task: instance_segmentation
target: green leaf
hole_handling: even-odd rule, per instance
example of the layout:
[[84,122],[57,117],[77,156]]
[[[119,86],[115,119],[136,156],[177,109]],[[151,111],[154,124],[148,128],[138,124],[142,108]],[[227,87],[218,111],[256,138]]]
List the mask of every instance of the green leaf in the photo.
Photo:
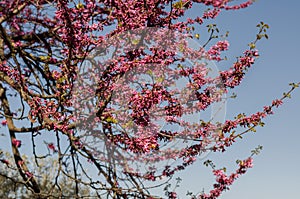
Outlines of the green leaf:
[[185,49],[183,44],[181,42],[179,45],[179,50],[180,52],[184,52]]
[[237,94],[235,93],[231,93],[233,94],[229,97],[232,98],[236,98],[237,96]]
[[252,128],[251,126],[250,131],[255,132],[256,132],[256,130],[253,126]]
[[298,88],[299,86],[299,82],[298,84],[294,83],[292,83],[288,84],[294,88]]
[[174,8],[178,9],[182,9],[184,5],[185,4],[181,1],[183,0],[179,0],[179,1],[174,3],[173,6]]
[[140,39],[133,39],[132,42],[132,44],[137,45],[140,41]]
[[211,160],[206,160],[203,164],[208,167],[209,166],[211,166],[214,170],[215,166]]
[[291,98],[291,94],[289,93],[283,93],[284,97]]
[[265,38],[268,39],[269,38],[267,34],[265,34]]
[[109,123],[114,123],[114,124],[118,122],[115,118],[111,117],[108,117],[104,120]]
[[263,148],[263,146],[259,145],[258,144],[258,148],[257,146],[254,150],[251,150],[251,156],[256,155],[258,155],[261,151]]
[[84,8],[84,5],[81,3],[80,3],[76,5],[76,8],[79,9]]
[[245,113],[241,113],[239,114],[234,118],[239,119],[240,119],[245,117]]
[[254,43],[250,43],[249,45],[250,49],[255,49],[256,47],[256,45]]
[[257,40],[259,40],[263,37],[262,36],[261,34],[257,34]]
[[153,75],[153,74],[152,70],[147,70],[146,73],[147,74],[151,76]]
[[264,27],[268,29],[269,29],[269,25],[268,24],[264,24]]
[[265,123],[264,122],[260,122],[259,125],[262,127],[264,127]]
[[221,169],[225,172],[228,170],[226,169],[228,168],[224,167]]
[[164,77],[160,77],[155,80],[159,83],[162,83],[163,82],[165,78]]

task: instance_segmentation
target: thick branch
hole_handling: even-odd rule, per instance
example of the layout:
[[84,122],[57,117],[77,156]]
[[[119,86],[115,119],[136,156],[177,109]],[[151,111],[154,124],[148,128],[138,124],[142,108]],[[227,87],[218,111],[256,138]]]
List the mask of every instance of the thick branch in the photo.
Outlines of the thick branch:
[[0,83],[0,98],[2,107],[6,116],[5,116],[7,123],[7,124],[9,131],[11,142],[12,151],[14,155],[14,160],[20,174],[25,182],[27,186],[33,189],[35,193],[40,193],[40,189],[34,177],[35,176],[29,176],[28,177],[27,172],[29,172],[28,168],[26,164],[22,158],[17,146],[13,144],[13,140],[17,139],[16,138],[15,131],[13,131],[14,127],[13,119],[12,118],[12,114],[9,107],[9,103],[6,96],[5,92],[6,92],[4,87]]

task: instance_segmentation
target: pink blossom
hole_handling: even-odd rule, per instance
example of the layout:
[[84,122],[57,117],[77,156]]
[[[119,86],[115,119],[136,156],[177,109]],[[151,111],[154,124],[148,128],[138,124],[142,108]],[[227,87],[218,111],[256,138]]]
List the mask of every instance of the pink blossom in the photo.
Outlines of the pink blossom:
[[272,106],[278,107],[283,104],[283,101],[278,99],[272,101]]
[[6,126],[7,124],[7,120],[2,120],[1,122],[2,126]]
[[207,51],[207,53],[210,57],[210,58],[214,60],[219,61],[221,60],[220,53],[221,55],[221,51],[223,51],[228,50],[229,44],[229,42],[225,40],[223,41],[219,41]]
[[233,184],[233,183],[240,175],[244,174],[247,170],[253,166],[253,159],[251,158],[249,158],[245,160],[239,162],[239,168],[233,173],[229,176],[226,175],[222,169],[217,170],[213,170],[213,173],[216,177],[216,182],[214,185],[214,189],[209,192],[209,194],[201,194],[199,197],[199,199],[215,199],[221,196],[222,192],[223,192],[229,189],[229,186]]
[[12,144],[16,147],[18,148],[21,147],[21,140],[18,140],[14,138],[13,140],[12,138]]
[[57,152],[57,150],[54,144],[52,143],[50,143],[47,145],[49,149],[50,149],[54,152]]
[[212,19],[216,18],[221,11],[220,9],[213,8],[215,9],[204,12],[203,17],[205,19],[211,18]]
[[33,176],[33,174],[31,172],[27,171],[25,173],[27,177],[32,178]]
[[177,197],[177,193],[175,192],[169,192],[168,195],[169,199],[176,199]]
[[23,160],[19,160],[17,164],[20,166],[21,166],[25,163],[24,162]]

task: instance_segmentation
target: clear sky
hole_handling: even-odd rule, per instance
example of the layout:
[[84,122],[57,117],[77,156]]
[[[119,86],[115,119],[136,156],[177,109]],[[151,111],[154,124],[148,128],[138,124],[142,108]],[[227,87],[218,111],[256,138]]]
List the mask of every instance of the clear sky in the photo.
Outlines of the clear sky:
[[[228,54],[229,64],[247,48],[247,44],[254,39],[257,32],[256,26],[261,20],[270,25],[268,32],[269,39],[261,41],[257,46],[260,54],[260,58],[249,72],[239,88],[235,90],[238,97],[233,100],[229,100],[227,106],[227,119],[232,119],[237,113],[253,113],[262,109],[263,105],[269,105],[273,99],[281,97],[282,93],[289,89],[289,82],[300,82],[300,67],[299,62],[300,54],[300,20],[300,1],[295,0],[283,1],[259,0],[250,7],[239,11],[233,11],[224,12],[217,18],[216,22],[221,31],[230,31],[229,37],[230,47]],[[299,128],[300,120],[299,114],[300,110],[300,88],[292,94],[292,99],[285,100],[283,106],[276,110],[274,115],[265,120],[266,127],[257,129],[256,133],[250,133],[223,154],[211,154],[207,157],[213,159],[218,167],[226,166],[231,169],[235,168],[235,160],[247,157],[252,149],[259,145],[264,146],[260,155],[254,157],[254,167],[234,183],[230,190],[222,195],[221,199],[264,199],[268,198],[277,199],[287,198],[292,199],[299,198],[300,176],[299,166],[300,162],[300,132]],[[184,180],[181,184],[181,195],[185,195],[187,189],[194,191],[209,190],[214,181],[209,169],[198,163],[182,174]],[[193,10],[192,14],[197,14],[197,10]]]

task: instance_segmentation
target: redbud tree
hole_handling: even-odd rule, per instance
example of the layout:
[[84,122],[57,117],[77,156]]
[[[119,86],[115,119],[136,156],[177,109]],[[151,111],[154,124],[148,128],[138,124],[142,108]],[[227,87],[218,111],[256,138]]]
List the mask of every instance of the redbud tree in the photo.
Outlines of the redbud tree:
[[[248,69],[252,67],[259,54],[256,46],[258,41],[269,36],[265,33],[269,26],[262,22],[257,25],[258,33],[234,63],[226,63],[226,58],[223,53],[229,48],[229,43],[226,39],[228,33],[222,33],[212,21],[222,12],[231,12],[251,6],[252,1],[235,2],[225,0],[0,0],[0,102],[1,132],[4,138],[0,146],[1,164],[0,176],[11,183],[24,185],[32,198],[177,198],[176,189],[170,189],[172,176],[190,167],[194,162],[203,160],[205,165],[210,165],[216,180],[210,191],[197,194],[189,194],[191,198],[211,199],[218,198],[240,176],[252,167],[252,156],[260,151],[260,146],[246,159],[237,161],[236,171],[227,175],[225,169],[218,169],[210,160],[204,161],[203,155],[212,152],[223,152],[245,134],[264,124],[262,119],[273,113],[273,109],[281,104],[299,84],[291,84],[292,88],[279,99],[275,99],[261,110],[250,115],[240,114],[231,119],[216,119],[218,115],[224,116],[224,107],[227,99],[234,88],[240,85]],[[51,171],[52,178],[47,180],[47,185],[43,184],[41,171],[50,167],[43,164],[49,159],[57,159]],[[217,69],[214,63],[225,62],[229,67]],[[73,187],[73,191],[66,191],[62,185],[63,181],[68,181],[68,188]],[[197,117],[208,110],[211,110],[211,117]],[[197,10],[190,16],[186,15],[192,8]],[[198,30],[205,30],[208,35],[199,34]],[[24,158],[24,154],[31,157],[34,161]]]

